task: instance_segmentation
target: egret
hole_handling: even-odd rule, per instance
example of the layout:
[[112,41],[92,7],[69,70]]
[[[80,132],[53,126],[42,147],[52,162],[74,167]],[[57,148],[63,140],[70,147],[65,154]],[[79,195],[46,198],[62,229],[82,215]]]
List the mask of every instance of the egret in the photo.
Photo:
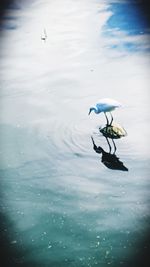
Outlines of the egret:
[[[113,117],[111,113],[111,111],[116,110],[114,109],[118,108],[122,106],[122,104],[115,100],[107,98],[103,98],[105,99],[100,99],[96,105],[92,107],[90,107],[88,115],[93,111],[97,114],[101,113],[102,112],[103,112],[106,118],[107,124],[107,125],[111,125],[113,121]],[[110,124],[108,118],[106,114],[108,112],[109,112],[111,116],[111,121]]]

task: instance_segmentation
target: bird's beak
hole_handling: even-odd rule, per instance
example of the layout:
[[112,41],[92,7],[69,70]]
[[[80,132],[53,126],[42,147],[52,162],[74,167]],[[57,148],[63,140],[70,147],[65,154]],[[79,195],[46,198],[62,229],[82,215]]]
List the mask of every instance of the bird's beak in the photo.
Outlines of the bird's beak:
[[88,114],[89,116],[91,112],[90,109]]

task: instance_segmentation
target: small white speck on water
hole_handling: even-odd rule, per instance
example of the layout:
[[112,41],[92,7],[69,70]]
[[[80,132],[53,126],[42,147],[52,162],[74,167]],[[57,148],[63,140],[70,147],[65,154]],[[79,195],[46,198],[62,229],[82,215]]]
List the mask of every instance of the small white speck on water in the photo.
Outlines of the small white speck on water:
[[11,244],[16,244],[17,242],[18,241],[15,240],[11,241]]
[[110,253],[107,249],[106,254],[106,256],[110,254]]

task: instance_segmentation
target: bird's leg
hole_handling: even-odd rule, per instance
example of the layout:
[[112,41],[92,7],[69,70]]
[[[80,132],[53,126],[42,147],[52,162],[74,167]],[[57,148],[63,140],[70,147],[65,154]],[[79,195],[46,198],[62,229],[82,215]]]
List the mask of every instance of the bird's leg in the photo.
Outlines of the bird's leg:
[[111,146],[109,142],[107,137],[106,136],[106,140],[108,144],[109,148],[109,153],[111,153]]
[[112,142],[114,146],[114,153],[112,154],[115,154],[117,148],[116,147],[114,140],[112,138]]
[[107,116],[106,113],[107,112],[104,112],[106,119],[107,123],[106,126],[110,125],[109,124],[109,121]]
[[113,119],[112,113],[110,111],[111,118],[110,127],[112,125]]

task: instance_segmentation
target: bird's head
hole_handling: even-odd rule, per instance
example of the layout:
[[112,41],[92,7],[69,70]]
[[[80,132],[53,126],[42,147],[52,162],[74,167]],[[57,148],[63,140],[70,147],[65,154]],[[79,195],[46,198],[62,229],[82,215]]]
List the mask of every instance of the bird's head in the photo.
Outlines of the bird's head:
[[94,110],[96,109],[93,107],[92,106],[89,110],[88,116],[89,114],[90,116],[90,113]]
[[91,107],[89,110],[88,116],[89,115],[91,115],[89,114],[93,111],[97,114],[101,112],[97,107],[96,105],[95,107]]

